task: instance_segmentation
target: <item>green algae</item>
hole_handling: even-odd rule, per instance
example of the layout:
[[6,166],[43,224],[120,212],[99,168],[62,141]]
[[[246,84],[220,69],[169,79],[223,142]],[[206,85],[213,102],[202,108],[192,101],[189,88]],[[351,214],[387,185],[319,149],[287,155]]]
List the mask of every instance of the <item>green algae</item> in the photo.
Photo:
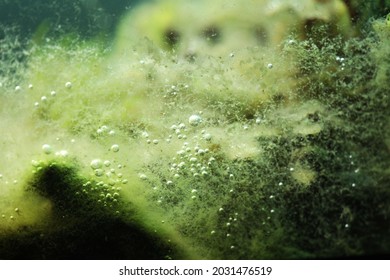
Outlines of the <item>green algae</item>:
[[[94,258],[156,258],[263,259],[352,258],[385,257],[389,252],[389,119],[389,28],[383,17],[372,22],[373,28],[356,38],[337,36],[334,26],[319,25],[304,34],[292,33],[277,46],[248,46],[231,54],[225,40],[224,56],[207,55],[207,47],[191,60],[161,49],[153,40],[140,39],[124,43],[119,36],[118,42],[124,49],[109,51],[95,42],[78,41],[69,36],[34,51],[27,68],[24,82],[15,93],[14,87],[3,87],[2,127],[9,127],[10,134],[25,137],[5,137],[1,147],[7,151],[10,159],[0,165],[4,177],[1,182],[7,191],[0,198],[7,203],[0,210],[7,213],[7,226],[1,222],[1,243],[6,253],[13,243],[21,247],[20,255],[4,254],[4,258]],[[22,203],[26,193],[41,197],[44,211],[24,220],[13,210],[28,211]],[[108,162],[96,168],[90,168],[93,160]],[[31,176],[20,175],[29,172],[32,158],[35,173]],[[53,152],[42,151],[42,144],[51,145]],[[195,115],[201,119],[196,126],[189,120]],[[87,243],[89,250],[76,249]],[[112,151],[112,145],[118,145],[119,151]],[[18,162],[11,155],[20,154]],[[137,246],[148,246],[146,252]],[[127,232],[134,233],[130,241]],[[106,236],[114,237],[106,243]],[[19,181],[12,185],[14,177]]]

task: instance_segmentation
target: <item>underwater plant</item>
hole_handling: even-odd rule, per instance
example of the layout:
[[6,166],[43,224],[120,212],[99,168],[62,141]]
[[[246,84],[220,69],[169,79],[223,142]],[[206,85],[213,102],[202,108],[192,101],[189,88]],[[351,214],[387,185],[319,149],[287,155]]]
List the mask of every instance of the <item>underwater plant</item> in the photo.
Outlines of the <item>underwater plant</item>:
[[120,23],[112,49],[97,40],[90,41],[79,39],[72,34],[31,47],[26,66],[16,70],[23,79],[12,79],[0,87],[1,142],[0,147],[4,154],[0,166],[0,258],[62,259],[67,258],[144,259],[295,259],[384,257],[390,252],[388,215],[390,211],[389,169],[390,157],[389,112],[389,25],[385,18],[375,19],[369,29],[356,32],[347,4],[341,1],[246,1],[244,6],[235,1],[170,1],[140,3]]

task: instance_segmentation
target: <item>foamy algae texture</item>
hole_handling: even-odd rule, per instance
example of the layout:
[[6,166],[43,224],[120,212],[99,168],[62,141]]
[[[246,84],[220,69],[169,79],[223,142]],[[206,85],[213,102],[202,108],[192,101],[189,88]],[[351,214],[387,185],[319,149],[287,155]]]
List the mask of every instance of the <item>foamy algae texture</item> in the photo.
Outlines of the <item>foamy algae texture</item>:
[[[384,257],[390,252],[390,194],[389,75],[390,29],[384,18],[373,21],[371,30],[358,38],[349,38],[349,31],[354,29],[346,6],[340,1],[244,1],[249,5],[239,5],[233,1],[172,1],[137,6],[121,23],[112,49],[106,49],[98,42],[77,40],[72,35],[31,48],[26,69],[19,70],[24,79],[0,86],[1,115],[0,216],[0,258],[57,259],[281,259]],[[188,48],[196,42],[199,48]],[[257,21],[256,11],[262,15]]]

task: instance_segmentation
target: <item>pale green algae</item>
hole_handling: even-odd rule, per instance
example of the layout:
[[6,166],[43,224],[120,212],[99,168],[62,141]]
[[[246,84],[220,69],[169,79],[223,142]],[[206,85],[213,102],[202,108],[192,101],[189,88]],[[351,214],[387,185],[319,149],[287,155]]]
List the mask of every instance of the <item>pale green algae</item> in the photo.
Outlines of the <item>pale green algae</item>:
[[[109,53],[93,43],[73,41],[72,37],[42,47],[32,55],[23,83],[2,88],[2,146],[7,155],[1,163],[1,211],[4,217],[0,224],[2,239],[7,241],[10,235],[23,239],[26,227],[34,233],[37,228],[51,240],[58,240],[60,231],[51,232],[44,226],[62,223],[55,218],[74,209],[68,218],[76,225],[101,212],[104,221],[135,222],[142,231],[159,236],[163,242],[171,242],[180,249],[178,253],[165,256],[179,258],[224,258],[241,259],[362,257],[388,254],[390,245],[388,220],[389,206],[389,87],[389,28],[383,19],[373,22],[373,33],[362,39],[329,38],[327,27],[319,28],[308,40],[301,41],[293,37],[282,42],[281,50],[249,47],[224,57],[201,57],[194,61],[181,60],[146,40],[138,41],[127,48],[126,54]],[[42,193],[45,185],[40,176],[58,167],[51,179],[71,188],[62,203],[55,196]],[[62,205],[71,206],[64,212]],[[84,239],[83,232],[75,231]]]

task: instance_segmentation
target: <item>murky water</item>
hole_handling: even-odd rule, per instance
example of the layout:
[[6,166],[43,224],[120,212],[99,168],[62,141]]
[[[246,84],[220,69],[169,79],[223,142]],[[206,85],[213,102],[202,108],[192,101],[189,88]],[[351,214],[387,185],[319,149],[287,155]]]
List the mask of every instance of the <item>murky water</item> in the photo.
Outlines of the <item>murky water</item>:
[[358,1],[327,0],[281,1],[264,0],[226,1],[169,1],[74,1],[70,4],[1,1],[0,120],[0,259],[263,259],[352,258],[386,257],[390,250],[389,228],[390,200],[389,69],[390,41],[389,4],[385,1],[373,1],[364,5]]

